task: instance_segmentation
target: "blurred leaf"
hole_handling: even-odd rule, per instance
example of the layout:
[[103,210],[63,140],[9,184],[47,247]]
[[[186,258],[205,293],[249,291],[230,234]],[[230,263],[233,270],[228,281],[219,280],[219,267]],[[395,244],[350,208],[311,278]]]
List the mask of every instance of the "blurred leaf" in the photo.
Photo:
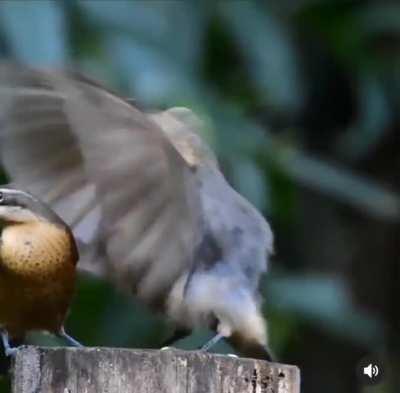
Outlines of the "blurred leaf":
[[105,42],[106,49],[113,58],[114,64],[127,83],[128,90],[145,103],[162,103],[172,99],[178,96],[180,92],[196,90],[192,88],[189,80],[185,76],[185,72],[181,65],[172,60],[169,56],[152,49],[141,42],[136,42],[129,37],[121,34],[110,34]]
[[249,1],[242,2],[235,1],[219,3],[221,12],[229,24],[234,35],[238,42],[247,61],[248,71],[253,81],[254,87],[273,110],[295,112],[301,107],[303,100],[304,87],[301,83],[298,67],[299,56],[296,56],[295,50],[286,27],[271,12],[267,12],[255,2]]
[[293,148],[287,148],[276,149],[274,157],[278,165],[292,178],[297,182],[317,191],[325,194],[377,218],[396,221],[400,218],[400,196],[388,190],[366,177],[354,175],[350,170],[344,168],[313,157]]
[[371,316],[359,310],[354,306],[348,290],[342,281],[336,278],[319,276],[286,276],[276,276],[269,283],[266,289],[266,298],[272,307],[288,312],[297,314],[302,318],[320,326],[325,330],[370,347],[372,343],[381,343],[384,333],[383,326]]
[[95,22],[113,34],[117,33],[124,34],[137,44],[172,57],[176,63],[184,65],[193,71],[198,65],[202,47],[201,42],[206,20],[202,5],[196,2],[168,1],[140,1],[120,0],[116,2],[107,2],[99,1],[80,2],[79,4]]
[[296,332],[300,331],[301,318],[299,318],[297,314],[292,312],[285,312],[269,304],[269,300],[267,297],[265,311],[264,313],[267,320],[267,326],[270,346],[278,357],[281,358],[280,354],[284,354],[293,343],[294,341],[298,339]]
[[267,192],[265,177],[258,166],[251,160],[244,158],[243,159],[234,161],[233,164],[233,172],[232,179],[236,190],[244,196],[250,201],[259,209],[263,212],[270,203],[270,197]]
[[61,7],[61,3],[49,0],[34,1],[26,0],[2,0],[0,3],[0,23],[3,31],[12,48],[12,52],[19,61],[34,65],[61,65],[66,63],[67,57],[64,17]]
[[[253,122],[244,117],[232,112],[232,108],[222,104],[214,105],[212,100],[207,98],[209,112],[213,114],[215,127],[219,130],[219,151],[223,156],[225,149],[229,149],[229,153],[233,157],[242,156],[248,154],[252,156],[260,154],[265,156],[289,177],[298,183],[311,188],[318,192],[323,193],[344,203],[348,204],[377,218],[397,221],[400,217],[400,196],[364,176],[354,174],[350,170],[314,157],[294,147],[281,144],[279,137],[274,136]],[[229,145],[223,144],[226,139],[230,141]],[[218,113],[213,109],[218,107]]]
[[378,33],[391,32],[399,34],[400,32],[400,4],[393,2],[377,2],[375,3],[371,3],[362,8],[360,12],[360,20],[365,31],[369,33]]
[[352,126],[341,137],[338,143],[338,150],[350,160],[357,160],[362,158],[369,153],[370,149],[374,148],[382,136],[391,119],[391,114],[388,101],[380,81],[370,75],[366,75],[358,82],[358,93],[359,111],[358,118]]
[[335,1],[310,1],[307,6],[299,10],[298,18],[301,25],[311,32],[314,39],[321,40],[326,47],[334,53],[334,59],[347,65],[358,66],[367,59],[363,36],[363,31],[360,24],[357,3],[350,1]]
[[[201,42],[205,25],[205,15],[200,5],[194,2],[183,3],[179,1],[154,1],[150,2],[138,1],[122,1],[114,2],[92,1],[79,3],[90,19],[103,30],[108,32],[104,36],[104,47],[108,57],[112,59],[113,66],[115,73],[122,76],[120,81],[124,85],[126,90],[145,103],[160,104],[177,97],[181,97],[181,93],[186,92],[196,91],[187,75],[192,75],[200,64],[199,59],[202,54],[202,47]],[[186,33],[181,34],[183,28]]]

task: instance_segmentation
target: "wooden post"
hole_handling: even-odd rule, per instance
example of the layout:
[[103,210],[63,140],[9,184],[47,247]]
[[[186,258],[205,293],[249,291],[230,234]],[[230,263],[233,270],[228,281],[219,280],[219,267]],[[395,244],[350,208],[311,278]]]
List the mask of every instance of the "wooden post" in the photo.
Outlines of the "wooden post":
[[201,351],[182,351],[173,349],[161,350],[148,350],[97,348],[49,348],[26,346],[18,350],[13,365],[12,393],[156,393],[160,392],[179,393],[300,393],[300,374],[298,367],[269,362],[205,353]]

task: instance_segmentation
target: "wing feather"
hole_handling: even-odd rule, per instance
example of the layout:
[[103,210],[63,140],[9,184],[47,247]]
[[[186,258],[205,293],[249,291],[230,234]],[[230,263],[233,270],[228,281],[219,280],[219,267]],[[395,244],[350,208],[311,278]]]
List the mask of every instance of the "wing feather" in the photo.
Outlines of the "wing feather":
[[[67,223],[74,225],[74,233],[86,224],[92,234],[79,234],[97,250],[105,250],[101,256],[97,252],[91,255],[107,262],[107,269],[97,268],[109,273],[118,284],[129,291],[133,291],[150,304],[159,304],[178,277],[191,268],[193,252],[198,234],[198,224],[201,214],[200,204],[196,194],[190,167],[164,134],[159,125],[147,115],[116,95],[87,79],[62,73],[42,72],[16,67],[2,66],[0,70],[0,98],[1,152],[5,168],[13,181],[51,203]],[[96,270],[96,264],[91,261],[86,265]]]

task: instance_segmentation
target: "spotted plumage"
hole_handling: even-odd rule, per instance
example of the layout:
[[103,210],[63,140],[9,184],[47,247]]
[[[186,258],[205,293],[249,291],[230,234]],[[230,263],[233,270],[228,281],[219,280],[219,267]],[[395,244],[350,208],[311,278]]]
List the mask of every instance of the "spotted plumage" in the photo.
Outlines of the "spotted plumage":
[[34,330],[46,331],[60,335],[64,334],[63,326],[74,292],[78,254],[73,236],[66,224],[41,202],[29,194],[18,190],[6,189],[0,189],[0,220],[1,224],[0,245],[0,328],[14,339],[22,339],[27,332]]

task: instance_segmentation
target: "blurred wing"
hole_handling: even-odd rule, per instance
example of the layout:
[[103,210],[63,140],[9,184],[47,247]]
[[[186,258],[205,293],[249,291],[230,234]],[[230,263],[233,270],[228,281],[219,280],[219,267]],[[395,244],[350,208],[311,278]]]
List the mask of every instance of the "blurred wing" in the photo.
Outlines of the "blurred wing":
[[95,238],[100,218],[99,209],[96,205],[94,185],[88,182],[83,170],[83,159],[78,142],[71,131],[69,122],[63,109],[63,97],[60,93],[53,91],[41,73],[35,71],[4,64],[0,67],[0,143],[2,164],[10,177],[14,187],[28,190],[49,204],[71,227],[78,242],[81,256],[80,265],[98,275],[103,273],[104,266],[98,263],[92,265],[93,259],[87,258],[89,249],[82,246]]
[[185,160],[189,166],[194,167],[200,164],[205,165],[210,165],[214,167],[218,167],[217,159],[212,151],[199,135],[199,131],[203,126],[202,121],[190,109],[182,107],[174,107],[165,111],[149,114],[152,120],[156,122],[163,130],[170,141]]
[[[108,271],[114,281],[124,288],[137,294],[147,302],[155,305],[163,302],[168,291],[178,277],[191,267],[193,250],[196,240],[200,208],[196,194],[190,169],[157,125],[144,114],[123,100],[92,82],[82,78],[51,73],[29,73],[34,82],[22,88],[21,84],[12,85],[11,105],[7,103],[5,121],[6,126],[14,110],[19,110],[19,130],[15,130],[16,121],[12,120],[14,131],[6,131],[4,141],[13,140],[14,151],[20,148],[21,154],[29,142],[33,151],[25,167],[16,162],[5,164],[10,174],[28,182],[43,182],[42,176],[48,176],[48,165],[60,177],[53,176],[52,183],[47,189],[56,189],[64,174],[43,155],[43,167],[37,160],[37,155],[49,150],[47,137],[39,138],[39,134],[57,118],[53,139],[61,138],[62,142],[55,143],[52,147],[56,157],[64,156],[69,178],[81,175],[86,186],[93,187],[94,201],[89,203],[100,207],[100,232],[97,236],[109,262]],[[47,112],[35,111],[35,117],[24,121],[24,108],[13,109],[29,96],[36,103],[46,99],[58,116],[49,116]],[[11,155],[9,148],[4,144],[4,154]],[[80,206],[80,198],[75,203]],[[1,85],[8,85],[1,80]],[[57,124],[62,118],[62,125]]]

